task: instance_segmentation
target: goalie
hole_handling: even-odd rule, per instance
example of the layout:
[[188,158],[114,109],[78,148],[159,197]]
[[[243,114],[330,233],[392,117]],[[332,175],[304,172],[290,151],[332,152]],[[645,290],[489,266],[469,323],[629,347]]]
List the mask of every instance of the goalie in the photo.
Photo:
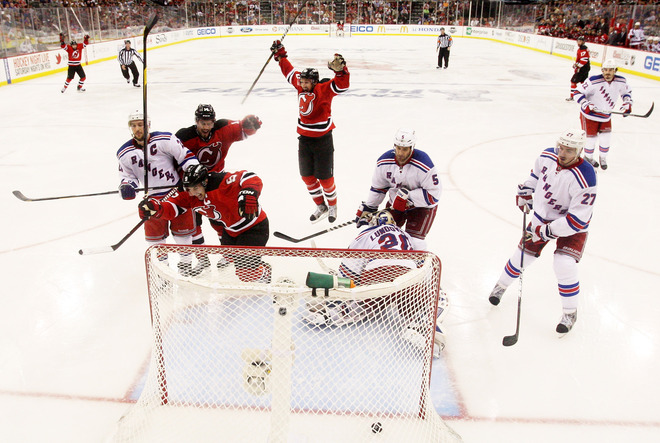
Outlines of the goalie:
[[[419,320],[424,314],[420,301],[409,297],[410,293],[395,292],[389,296],[363,300],[331,300],[309,305],[304,320],[313,325],[328,326],[339,326],[356,323],[384,311],[390,303],[395,305],[400,315],[410,322],[402,334],[403,338],[422,348],[425,348],[424,327]],[[369,227],[360,232],[350,245],[349,249],[389,250],[394,251],[413,251],[411,236],[397,226],[393,217],[389,210],[382,210],[369,217]],[[351,279],[359,286],[389,282],[419,267],[414,259],[382,259],[350,258],[342,260],[339,269],[341,276]],[[436,358],[445,346],[445,336],[439,325],[445,316],[448,305],[446,294],[440,290],[434,340],[434,353]]]

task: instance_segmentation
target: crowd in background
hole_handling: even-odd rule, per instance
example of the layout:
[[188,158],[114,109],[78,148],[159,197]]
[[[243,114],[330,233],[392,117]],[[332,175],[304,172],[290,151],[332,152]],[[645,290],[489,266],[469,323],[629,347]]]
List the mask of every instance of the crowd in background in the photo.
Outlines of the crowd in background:
[[[339,21],[352,24],[405,24],[496,27],[569,39],[585,36],[586,41],[618,46],[631,46],[630,32],[636,22],[644,35],[644,42],[638,49],[660,52],[655,38],[660,35],[660,1],[565,0],[541,2],[527,5],[519,5],[483,0],[407,0],[403,1],[365,0],[315,0],[309,2],[296,22],[303,24],[331,24]],[[214,1],[170,0],[24,0],[0,0],[0,37],[2,44],[0,56],[7,56],[32,50],[52,49],[53,29],[67,27],[71,34],[81,34],[84,27],[94,40],[114,39],[139,34],[147,10],[156,8],[155,2],[166,6],[158,26],[163,31],[185,28],[234,25],[289,24],[296,15],[303,2],[287,0],[236,0]],[[48,8],[59,8],[57,14],[45,13]],[[71,17],[63,18],[65,14],[75,14],[75,20]]]

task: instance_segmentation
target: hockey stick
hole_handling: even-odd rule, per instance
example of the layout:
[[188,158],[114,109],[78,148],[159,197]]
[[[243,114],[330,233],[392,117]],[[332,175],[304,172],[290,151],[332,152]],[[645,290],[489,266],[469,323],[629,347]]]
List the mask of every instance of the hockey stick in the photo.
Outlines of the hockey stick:
[[[337,271],[329,267],[320,257],[316,256],[315,258],[320,267],[322,268],[325,273],[332,275],[338,275]],[[316,244],[314,240],[311,240],[310,243],[312,248],[316,249],[317,248]]]
[[[30,198],[25,196],[21,191],[15,190],[11,192],[20,200],[28,202],[54,200],[84,197],[97,196],[104,195],[117,194],[121,191],[117,190],[94,193],[73,195],[60,196],[54,197]],[[171,184],[166,186],[153,187],[149,190],[167,189],[172,188]],[[144,188],[137,188],[136,191],[144,191]]]
[[622,112],[615,111],[611,111],[612,114],[624,115],[622,116],[626,117],[631,117],[648,118],[651,114],[654,108],[654,102],[652,102],[652,104],[650,108],[647,112],[646,114],[634,114],[632,113],[626,114]]
[[519,335],[520,322],[521,314],[521,305],[523,282],[523,264],[525,249],[526,225],[526,218],[527,212],[523,210],[523,221],[521,253],[521,257],[519,283],[519,290],[517,310],[517,320],[516,329],[514,335],[508,336],[503,337],[502,342],[503,346],[511,346],[517,343]]
[[[242,105],[246,101],[251,92],[263,73],[266,67],[274,55],[272,51],[269,57],[263,66],[261,70],[247,92],[241,103]],[[278,40],[283,41],[286,36],[293,25],[297,20],[305,6],[307,2],[303,2],[298,11],[292,22],[290,23],[280,39]]]
[[274,236],[294,243],[298,243],[324,234],[344,227],[349,225],[355,223],[355,220],[351,220],[332,227],[305,237],[298,239],[289,236],[280,232],[276,231],[273,234]]
[[[68,8],[70,9],[80,27],[83,32],[83,35],[88,35],[81,23],[73,7]],[[85,47],[84,51],[85,57],[85,63],[87,66],[89,62],[88,61],[87,50]]]
[[146,220],[140,220],[140,222],[133,227],[119,242],[113,245],[94,248],[85,249],[81,249],[78,251],[80,255],[87,255],[103,253],[112,252],[116,250],[143,225]]
[[149,171],[148,162],[148,148],[149,130],[147,110],[147,39],[149,34],[159,19],[158,13],[156,11],[147,21],[143,34],[143,49],[144,53],[143,66],[143,126],[144,130],[143,135],[143,149],[144,171],[144,188],[148,190],[148,175]]

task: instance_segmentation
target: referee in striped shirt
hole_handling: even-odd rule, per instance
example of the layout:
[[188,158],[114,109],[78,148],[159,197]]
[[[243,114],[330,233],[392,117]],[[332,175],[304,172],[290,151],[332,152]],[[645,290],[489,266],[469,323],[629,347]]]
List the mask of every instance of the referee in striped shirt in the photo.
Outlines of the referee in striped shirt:
[[444,61],[444,69],[448,69],[448,65],[450,49],[453,43],[452,37],[445,33],[444,27],[440,27],[440,34],[437,39],[437,46],[436,50],[438,51],[438,64],[437,69],[443,68],[443,59]]
[[138,84],[139,72],[133,58],[135,56],[144,64],[143,60],[137,51],[131,48],[131,44],[130,40],[125,40],[125,47],[119,51],[118,60],[121,66],[121,71],[128,84],[130,81],[129,68],[133,75],[133,86],[140,87],[140,84]]

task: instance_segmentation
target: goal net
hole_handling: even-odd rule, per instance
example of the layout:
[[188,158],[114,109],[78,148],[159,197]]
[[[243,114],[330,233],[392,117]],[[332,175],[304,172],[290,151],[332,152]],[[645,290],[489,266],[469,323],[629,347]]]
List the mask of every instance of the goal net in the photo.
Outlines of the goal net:
[[339,38],[346,37],[351,37],[351,23],[345,23],[341,25],[337,23],[333,23],[329,25],[329,36],[332,38],[341,37]]
[[[423,252],[395,252],[309,249],[156,245],[146,251],[146,265],[153,334],[151,362],[140,397],[119,421],[110,441],[169,442],[368,442],[461,442],[460,437],[444,423],[432,404],[429,391],[441,264],[435,255]],[[211,266],[196,276],[182,276],[176,263],[192,260],[193,265],[208,258]]]

